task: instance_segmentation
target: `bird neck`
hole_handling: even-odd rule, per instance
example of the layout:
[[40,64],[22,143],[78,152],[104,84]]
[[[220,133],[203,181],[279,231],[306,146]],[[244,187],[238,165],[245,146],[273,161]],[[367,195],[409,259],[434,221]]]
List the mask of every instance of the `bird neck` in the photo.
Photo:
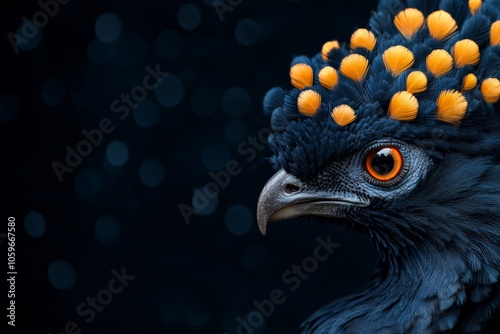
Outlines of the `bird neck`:
[[352,321],[354,328],[358,329],[371,327],[378,332],[389,329],[394,333],[424,333],[439,327],[445,328],[455,323],[459,315],[458,308],[466,298],[466,291],[471,282],[471,271],[457,253],[452,251],[438,251],[430,248],[426,250],[422,249],[416,254],[388,262],[399,265],[388,265],[380,270],[374,281],[372,286],[353,299],[351,306],[356,309],[359,315],[363,314],[367,315]]
[[[376,333],[380,332],[401,333],[424,333],[439,332],[452,328],[458,323],[468,328],[477,328],[485,318],[477,310],[494,311],[499,300],[488,298],[489,292],[500,297],[500,288],[498,276],[493,277],[494,272],[490,272],[489,287],[478,283],[481,275],[484,284],[484,275],[472,269],[467,261],[455,251],[438,251],[430,248],[420,250],[419,254],[397,259],[383,264],[369,287],[360,293],[341,299],[315,313],[304,325],[304,334],[309,333],[335,332],[344,333]],[[469,311],[462,311],[465,307]],[[483,264],[485,268],[490,266]]]

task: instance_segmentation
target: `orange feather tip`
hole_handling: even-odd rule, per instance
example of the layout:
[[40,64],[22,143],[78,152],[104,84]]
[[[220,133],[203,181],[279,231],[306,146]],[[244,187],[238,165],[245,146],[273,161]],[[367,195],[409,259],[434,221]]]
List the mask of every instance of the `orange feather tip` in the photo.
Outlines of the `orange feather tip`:
[[444,40],[451,36],[458,28],[456,22],[450,14],[442,10],[438,10],[430,14],[427,18],[427,27],[428,25],[430,35],[435,39],[440,40]]
[[490,34],[490,44],[493,45],[500,45],[500,20],[495,22],[494,22],[491,27]]
[[356,119],[356,115],[354,109],[348,105],[344,104],[338,106],[333,109],[331,116],[334,121],[340,126],[345,126],[351,123]]
[[441,92],[436,102],[437,106],[437,118],[442,121],[458,125],[464,117],[467,109],[468,103],[466,99],[463,94],[457,91],[453,90],[448,90]]
[[411,93],[406,91],[402,91],[395,94],[392,98],[390,102],[388,112],[390,118],[402,121],[410,121],[414,120],[417,116],[419,105],[418,101],[415,96]]
[[413,66],[414,62],[414,55],[410,50],[403,46],[398,45],[389,48],[384,52],[382,56],[386,69],[391,72],[394,77],[398,76],[406,70]]
[[427,87],[428,80],[426,76],[423,72],[419,71],[412,71],[408,76],[406,82],[406,90],[410,93],[415,94],[420,93],[426,91]]
[[370,51],[372,51],[376,44],[376,38],[374,34],[370,31],[366,29],[358,29],[353,33],[351,37],[350,44],[351,49],[362,48],[364,48]]
[[469,91],[475,88],[477,84],[477,78],[474,74],[470,73],[465,76],[462,83],[462,91],[467,92],[465,91]]
[[321,52],[323,60],[328,60],[328,54],[334,49],[339,49],[340,47],[340,46],[338,42],[339,41],[334,40],[324,43],[324,44]]
[[480,9],[482,5],[482,1],[480,0],[469,0],[468,2],[469,8],[471,13],[473,14],[477,13],[475,12]]
[[343,75],[352,80],[356,82],[361,82],[365,77],[367,73],[369,65],[368,59],[361,55],[357,54],[352,54],[345,57],[342,61],[340,65],[340,71]]
[[326,88],[331,90],[332,89],[337,85],[338,81],[338,76],[337,69],[336,71],[333,67],[327,66],[326,65],[318,74],[318,78],[321,85]]
[[317,92],[313,90],[309,89],[301,92],[299,96],[297,101],[298,109],[300,113],[307,116],[311,116],[315,115],[321,106],[321,95]]
[[312,67],[306,64],[300,63],[291,67],[290,72],[291,83],[295,88],[300,89],[313,85],[313,71]]
[[428,55],[426,61],[427,70],[432,73],[435,77],[439,77],[448,73],[452,70],[453,66],[453,59],[451,55],[447,51],[440,49],[435,50]]
[[481,86],[481,93],[483,94],[483,98],[486,102],[491,103],[497,103],[500,98],[500,80],[496,78],[489,78],[485,80],[484,80]]
[[400,33],[408,40],[423,26],[425,19],[423,14],[418,10],[414,8],[407,8],[396,15],[394,19],[394,24]]
[[474,66],[478,64],[480,60],[480,53],[478,45],[473,41],[469,39],[465,39],[456,42],[452,49],[453,56],[456,66],[459,68],[463,67],[467,65],[472,65]]

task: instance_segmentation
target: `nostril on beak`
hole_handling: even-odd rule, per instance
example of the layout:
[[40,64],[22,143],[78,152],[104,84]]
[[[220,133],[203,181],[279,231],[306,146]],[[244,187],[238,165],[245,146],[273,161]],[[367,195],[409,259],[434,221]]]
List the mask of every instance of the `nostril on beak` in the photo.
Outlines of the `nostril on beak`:
[[284,192],[288,194],[292,194],[297,192],[301,189],[300,188],[298,185],[290,183],[289,183],[284,186]]

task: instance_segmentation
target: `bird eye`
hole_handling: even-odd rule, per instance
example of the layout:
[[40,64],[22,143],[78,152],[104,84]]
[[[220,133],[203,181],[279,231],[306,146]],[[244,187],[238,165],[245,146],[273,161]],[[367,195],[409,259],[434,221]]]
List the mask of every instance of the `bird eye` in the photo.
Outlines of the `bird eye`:
[[371,150],[366,156],[364,166],[366,171],[378,184],[382,185],[397,178],[402,172],[404,164],[403,155],[397,147],[393,146],[382,146]]

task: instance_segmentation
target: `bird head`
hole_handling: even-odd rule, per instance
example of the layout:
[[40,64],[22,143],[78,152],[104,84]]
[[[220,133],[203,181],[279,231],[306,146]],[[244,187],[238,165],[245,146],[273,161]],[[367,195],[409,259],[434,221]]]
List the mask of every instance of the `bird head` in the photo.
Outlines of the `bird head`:
[[[269,222],[303,216],[319,216],[330,223],[341,224],[364,233],[373,239],[383,258],[395,265],[402,259],[423,249],[456,249],[465,262],[473,267],[476,262],[499,264],[500,209],[500,111],[497,102],[500,98],[500,7],[498,1],[414,1],[414,8],[408,8],[404,1],[381,1],[378,11],[371,18],[369,28],[356,30],[347,44],[332,40],[325,43],[318,54],[312,57],[299,56],[292,60],[290,71],[290,88],[272,88],[264,98],[264,112],[270,116],[273,132],[268,141],[273,153],[271,160],[277,172],[266,184],[259,198],[257,217],[260,230],[265,235]],[[485,249],[485,245],[495,245],[493,249]]]

